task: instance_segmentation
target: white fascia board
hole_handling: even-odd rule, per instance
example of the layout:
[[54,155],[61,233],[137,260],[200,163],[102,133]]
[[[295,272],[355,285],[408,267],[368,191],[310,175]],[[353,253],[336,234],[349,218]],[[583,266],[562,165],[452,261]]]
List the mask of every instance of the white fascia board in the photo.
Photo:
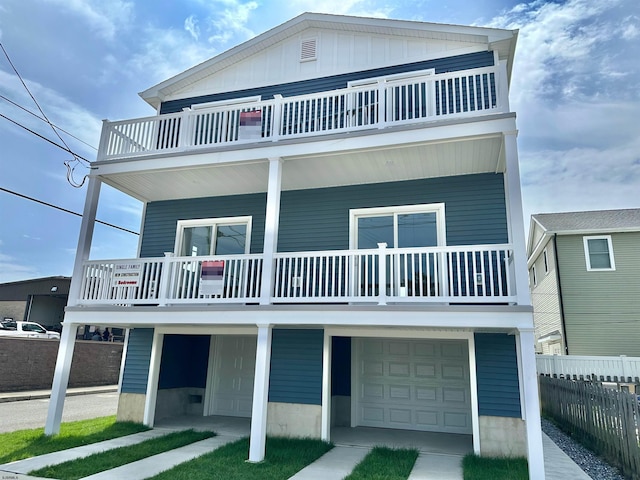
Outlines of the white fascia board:
[[320,304],[319,308],[245,308],[218,310],[213,312],[211,308],[193,309],[184,309],[156,307],[152,308],[136,308],[88,309],[80,307],[66,310],[65,322],[135,327],[175,328],[224,326],[231,327],[265,324],[284,326],[314,326],[318,327],[339,326],[393,328],[441,328],[486,329],[533,328],[533,316],[531,307],[482,308],[476,307],[469,309],[448,307],[439,309],[411,308],[356,307],[337,309],[330,309]]
[[529,255],[527,261],[527,268],[530,269],[546,246],[548,245],[549,241],[553,234],[549,232],[545,232],[538,243],[536,245],[533,251]]
[[215,147],[182,152],[153,155],[146,157],[107,161],[92,164],[95,175],[102,176],[112,174],[184,168],[237,163],[265,161],[269,158],[289,158],[316,157],[344,152],[376,150],[398,146],[448,142],[495,136],[506,131],[513,131],[515,124],[515,113],[506,113],[453,121],[449,123],[411,128],[375,130],[360,132],[356,135],[349,133],[320,136],[313,136],[276,142],[263,142],[225,148]]
[[632,227],[616,228],[612,227],[610,228],[591,229],[577,230],[560,230],[549,233],[554,233],[558,235],[595,235],[604,234],[627,233],[640,232],[640,227]]

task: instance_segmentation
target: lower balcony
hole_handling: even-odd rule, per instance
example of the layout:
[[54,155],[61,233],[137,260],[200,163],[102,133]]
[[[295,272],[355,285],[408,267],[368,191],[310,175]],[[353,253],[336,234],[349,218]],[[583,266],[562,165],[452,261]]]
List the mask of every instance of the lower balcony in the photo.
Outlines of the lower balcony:
[[70,305],[110,305],[117,306],[238,303],[243,304],[326,303],[369,304],[438,303],[507,304],[516,302],[513,267],[513,253],[511,244],[445,247],[389,248],[380,243],[378,249],[277,253],[268,262],[262,254],[226,256],[178,257],[169,254],[163,258],[85,261],[79,298],[70,298]]

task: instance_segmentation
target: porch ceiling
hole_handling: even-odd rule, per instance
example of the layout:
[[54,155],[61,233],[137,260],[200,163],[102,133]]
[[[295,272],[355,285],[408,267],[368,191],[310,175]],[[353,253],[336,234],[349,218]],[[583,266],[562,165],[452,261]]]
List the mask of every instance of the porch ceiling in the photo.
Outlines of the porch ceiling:
[[[502,171],[501,150],[502,140],[499,135],[450,142],[406,145],[386,148],[364,149],[343,154],[337,153],[288,157],[284,157],[282,185],[283,190],[307,189],[357,184],[386,182]],[[152,201],[267,192],[268,160],[247,163],[222,164],[192,167],[188,168],[107,174],[102,176],[104,182],[143,201]]]

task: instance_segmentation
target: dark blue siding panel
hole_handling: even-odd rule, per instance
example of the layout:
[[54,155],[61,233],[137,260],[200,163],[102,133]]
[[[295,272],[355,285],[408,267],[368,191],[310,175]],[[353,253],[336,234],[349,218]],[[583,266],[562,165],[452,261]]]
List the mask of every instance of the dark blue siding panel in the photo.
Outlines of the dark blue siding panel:
[[288,191],[282,192],[280,227],[278,243],[278,250],[282,252],[327,250],[349,248],[349,209],[363,208],[418,204],[445,203],[447,246],[506,243],[508,239],[503,174],[482,174],[363,185],[308,190]]
[[500,334],[475,334],[475,342],[479,415],[520,418],[521,417],[517,360],[515,339],[514,335]]
[[165,114],[179,112],[184,108],[195,104],[261,95],[263,100],[271,99],[276,94],[280,94],[286,97],[333,90],[347,87],[347,83],[351,81],[427,69],[435,69],[435,73],[441,73],[492,66],[494,62],[493,52],[487,51],[417,62],[356,72],[296,82],[208,95],[175,100],[162,103],[160,113]]
[[[418,204],[445,203],[446,230],[447,244],[451,246],[462,245],[507,243],[508,239],[503,176],[499,174],[478,174],[407,181],[282,192],[278,246],[279,252],[331,250],[349,248],[349,209]],[[223,197],[215,197],[156,202],[149,203],[146,211],[141,250],[141,257],[159,256],[174,249],[176,226],[178,219],[187,219],[253,215],[251,253],[262,253],[266,201],[266,193]]]
[[252,227],[250,253],[262,253],[264,230],[264,223],[266,208],[266,193],[262,194],[256,194],[188,199],[153,202],[149,203],[146,209],[141,250],[141,257],[161,257],[165,252],[174,252],[176,228],[178,220],[224,217],[244,216],[252,215]]
[[331,394],[349,396],[351,395],[351,337],[332,337],[331,386]]
[[274,402],[321,405],[322,383],[323,330],[273,329],[269,397],[269,401]]
[[159,374],[159,389],[194,387],[199,388],[205,388],[210,340],[210,335],[164,335],[162,356]]
[[124,368],[121,393],[146,393],[147,384],[154,330],[151,328],[137,328],[130,331]]

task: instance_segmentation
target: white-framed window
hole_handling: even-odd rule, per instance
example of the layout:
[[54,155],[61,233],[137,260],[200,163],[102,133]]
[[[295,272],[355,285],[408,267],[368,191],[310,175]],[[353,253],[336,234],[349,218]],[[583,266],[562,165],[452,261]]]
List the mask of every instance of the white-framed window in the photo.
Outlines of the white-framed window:
[[389,248],[442,246],[446,245],[445,214],[445,203],[431,204],[354,209],[350,209],[350,249],[362,249],[377,248],[379,243],[386,243]]
[[531,269],[531,281],[534,287],[537,286],[537,276],[536,267],[534,264]]
[[604,235],[600,236],[583,236],[586,265],[588,271],[610,271],[615,270],[615,264],[611,235]]
[[546,276],[549,272],[548,253],[547,249],[545,248],[543,251],[543,258],[544,270]]
[[200,256],[248,254],[250,250],[250,243],[252,216],[233,217],[187,220],[180,220],[177,224],[176,240],[174,252],[178,256]]

